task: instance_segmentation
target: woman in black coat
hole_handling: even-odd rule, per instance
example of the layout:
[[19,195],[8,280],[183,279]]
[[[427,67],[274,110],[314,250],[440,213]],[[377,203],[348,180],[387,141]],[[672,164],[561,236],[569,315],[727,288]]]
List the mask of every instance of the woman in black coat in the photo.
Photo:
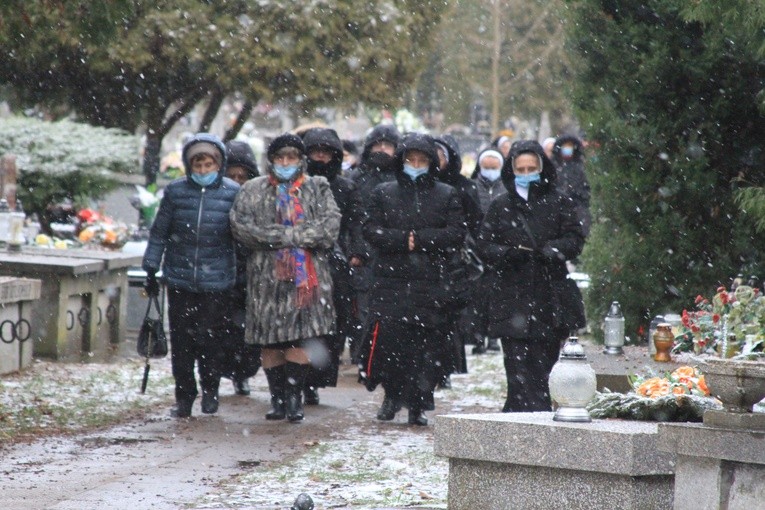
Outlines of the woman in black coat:
[[585,237],[589,234],[591,219],[589,208],[590,200],[590,187],[585,173],[584,150],[582,142],[579,138],[573,135],[562,135],[556,139],[552,151],[552,159],[557,168],[557,175],[556,186],[560,193],[571,200],[582,224]]
[[[237,259],[236,263],[237,271],[236,284],[231,293],[231,303],[226,309],[229,325],[229,333],[222,344],[223,350],[223,356],[221,362],[221,375],[232,380],[236,394],[246,396],[250,394],[249,378],[255,376],[260,366],[260,349],[258,345],[248,344],[244,341],[246,314],[246,259],[250,252],[241,245],[237,244]],[[259,176],[259,171],[254,152],[248,143],[241,141],[233,140],[226,143],[227,159],[226,176],[241,186],[246,182]]]
[[438,160],[433,139],[427,135],[411,134],[405,137],[397,148],[394,163],[396,181],[379,185],[371,194],[363,234],[376,251],[373,268],[373,283],[370,295],[368,328],[361,354],[360,370],[370,392],[380,383],[385,391],[384,401],[377,415],[380,420],[392,420],[403,405],[409,408],[408,423],[416,425],[428,425],[423,411],[433,407],[433,391],[440,375],[434,342],[444,342],[447,320],[445,308],[448,295],[442,284],[443,261],[463,245],[466,231],[459,195],[453,187],[435,181]]
[[[449,302],[447,340],[443,345],[442,362],[443,375],[439,385],[444,388],[451,388],[450,374],[455,373],[467,373],[467,364],[465,356],[465,342],[473,342],[473,329],[471,325],[471,315],[468,311],[474,285],[467,280],[467,275],[457,276],[453,284],[453,299]],[[435,140],[439,161],[438,180],[455,188],[458,192],[465,217],[468,235],[464,242],[472,248],[482,219],[482,213],[476,183],[461,174],[462,162],[458,144],[451,135],[443,135]],[[456,274],[464,263],[456,256],[449,266],[452,274]]]
[[341,356],[345,346],[346,337],[358,336],[359,327],[354,311],[355,293],[351,278],[351,266],[358,267],[365,251],[362,235],[362,226],[364,213],[356,183],[341,175],[343,155],[343,145],[335,130],[326,128],[312,128],[303,135],[307,156],[307,171],[309,175],[325,177],[329,182],[331,191],[341,213],[340,233],[330,257],[334,303],[337,317],[336,332],[323,338],[329,356],[327,363],[320,367],[314,365],[307,375],[304,390],[306,405],[319,405],[318,387],[336,386]]
[[495,199],[490,205],[480,229],[478,244],[483,260],[492,269],[487,277],[488,295],[487,325],[489,336],[500,337],[503,347],[508,393],[502,412],[543,411],[551,409],[547,379],[558,356],[560,343],[568,334],[566,319],[561,313],[562,306],[554,297],[554,290],[564,287],[567,272],[565,260],[575,258],[581,251],[584,241],[582,229],[570,200],[565,199],[555,188],[556,169],[536,141],[520,141],[513,144],[502,170],[502,177],[508,192]]

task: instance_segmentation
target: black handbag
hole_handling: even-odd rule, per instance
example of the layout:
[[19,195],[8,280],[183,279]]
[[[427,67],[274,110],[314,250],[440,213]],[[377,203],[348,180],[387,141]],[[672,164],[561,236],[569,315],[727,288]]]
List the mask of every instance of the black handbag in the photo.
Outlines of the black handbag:
[[463,246],[460,250],[453,252],[442,265],[442,284],[446,293],[446,304],[459,308],[466,306],[470,301],[475,286],[475,282],[483,275],[484,270],[482,261],[470,246]]
[[[137,345],[137,352],[141,357],[150,358],[164,358],[168,353],[168,344],[163,325],[163,310],[160,308],[158,296],[149,296],[148,304],[143,322],[138,336]],[[151,310],[153,304],[156,309],[158,318],[151,318]]]
[[583,300],[581,292],[575,281],[569,278],[565,278],[564,280],[552,281],[552,301],[554,309],[553,322],[553,327],[567,330],[573,332],[586,326],[586,318]]

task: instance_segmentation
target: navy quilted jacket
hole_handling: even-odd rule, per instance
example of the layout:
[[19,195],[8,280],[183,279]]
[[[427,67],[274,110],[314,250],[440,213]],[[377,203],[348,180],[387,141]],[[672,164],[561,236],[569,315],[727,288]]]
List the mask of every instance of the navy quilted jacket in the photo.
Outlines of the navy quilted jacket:
[[[165,283],[168,287],[193,292],[211,292],[228,290],[234,286],[236,277],[235,247],[229,223],[229,213],[239,188],[238,184],[223,176],[226,165],[226,152],[224,146],[217,137],[201,132],[185,145],[183,159],[187,175],[170,183],[166,188],[150,233],[150,237],[143,261],[143,269],[150,274],[156,273],[161,266]],[[214,183],[206,187],[200,186],[190,178],[190,165],[185,156],[189,147],[200,142],[209,142],[219,147],[223,156],[223,163]]]

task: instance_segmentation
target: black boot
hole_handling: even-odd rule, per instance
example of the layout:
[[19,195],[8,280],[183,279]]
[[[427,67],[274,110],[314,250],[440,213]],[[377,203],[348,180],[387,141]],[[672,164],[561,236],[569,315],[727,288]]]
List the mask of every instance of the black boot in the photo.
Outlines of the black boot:
[[486,349],[489,351],[499,352],[501,349],[499,345],[498,340],[497,338],[488,338],[488,344]]
[[408,414],[408,423],[411,425],[423,426],[427,426],[428,421],[424,413],[420,410],[416,408],[410,408]]
[[175,405],[171,408],[170,413],[171,417],[176,418],[187,418],[191,416],[193,403],[194,399],[178,399]]
[[203,391],[201,406],[201,409],[204,414],[213,414],[217,412],[219,405],[218,390],[208,389]]
[[311,386],[307,386],[303,389],[304,395],[304,405],[319,405],[320,401],[319,399],[318,388]]
[[377,419],[381,421],[390,421],[394,419],[396,412],[400,411],[400,406],[396,403],[395,399],[387,395],[386,395],[380,408],[377,414]]
[[234,378],[232,381],[234,386],[235,392],[238,395],[248,396],[251,392],[249,384],[247,379]]
[[310,365],[305,363],[305,365],[291,362],[287,362],[285,366],[286,380],[287,380],[286,389],[286,411],[287,419],[291,422],[295,422],[303,420],[304,414],[302,396],[302,392],[305,382],[305,378]]
[[264,369],[267,378],[271,399],[271,410],[265,416],[267,420],[283,420],[286,416],[286,402],[285,397],[286,387],[286,382],[285,365]]

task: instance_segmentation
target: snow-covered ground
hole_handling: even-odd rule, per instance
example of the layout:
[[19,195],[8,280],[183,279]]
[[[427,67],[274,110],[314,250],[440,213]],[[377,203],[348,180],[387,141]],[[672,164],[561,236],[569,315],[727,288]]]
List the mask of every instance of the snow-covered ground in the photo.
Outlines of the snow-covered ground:
[[[378,425],[349,427],[335,433],[331,441],[307,445],[307,453],[289,462],[276,466],[258,466],[250,472],[220,485],[220,489],[208,495],[191,508],[200,509],[247,508],[273,508],[287,496],[305,492],[311,495],[318,509],[349,508],[360,510],[395,507],[432,508],[446,508],[447,496],[448,460],[433,455],[433,426],[423,428],[386,423]],[[465,412],[497,412],[504,401],[504,371],[501,354],[488,354],[479,356],[468,355],[469,374],[452,375],[452,390],[439,390],[436,394],[437,411],[441,414]],[[359,423],[369,422],[369,416],[377,407],[367,405],[358,409],[352,419]]]
[[[267,462],[242,468],[242,474],[219,483],[216,489],[188,507],[199,509],[239,508],[283,508],[283,501],[292,501],[301,491],[313,496],[317,510],[332,508],[374,509],[388,507],[446,508],[448,461],[433,454],[433,413],[428,413],[431,423],[429,427],[412,427],[405,424],[406,411],[394,422],[381,423],[373,419],[381,397],[379,392],[364,394],[368,399],[348,409],[344,423],[326,439],[306,441],[304,452],[283,462]],[[107,426],[159,411],[163,414],[172,402],[173,388],[169,359],[152,360],[148,389],[145,395],[139,393],[143,368],[143,360],[128,359],[109,364],[98,363],[74,364],[37,361],[24,372],[0,378],[0,445],[13,439],[28,440],[40,436]],[[437,413],[494,412],[500,408],[504,397],[504,375],[501,354],[487,354],[479,356],[468,355],[469,374],[452,376],[453,389],[436,391]],[[266,393],[265,379],[260,372],[252,382],[253,391]]]

